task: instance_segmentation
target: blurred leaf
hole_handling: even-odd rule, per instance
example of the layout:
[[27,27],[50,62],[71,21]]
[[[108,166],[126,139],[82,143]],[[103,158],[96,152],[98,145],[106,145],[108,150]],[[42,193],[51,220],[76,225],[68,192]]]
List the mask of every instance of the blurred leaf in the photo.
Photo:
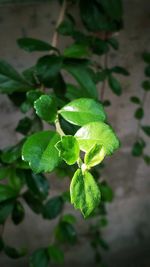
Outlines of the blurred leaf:
[[55,232],[55,236],[58,241],[71,244],[72,245],[74,245],[75,244],[77,240],[77,236],[75,228],[71,224],[67,222],[63,222],[61,221],[56,227]]
[[133,146],[132,151],[132,155],[136,157],[138,157],[142,155],[143,154],[143,150],[145,146],[145,144],[141,141],[143,140],[138,140],[140,141],[136,141]]
[[64,262],[64,254],[63,252],[58,246],[54,245],[49,245],[47,249],[49,257],[50,257],[50,261],[54,263],[61,264]]
[[27,135],[31,128],[32,124],[32,120],[28,117],[24,117],[24,118],[20,120],[15,130],[20,133],[24,135]]
[[62,222],[66,222],[72,224],[76,223],[76,217],[71,214],[67,214],[63,215],[62,219],[61,217]]
[[109,38],[107,41],[112,47],[113,48],[116,50],[120,49],[119,48],[119,43],[117,39],[113,37]]
[[8,185],[0,184],[0,202],[13,198],[16,198],[18,193],[18,192],[9,186]]
[[122,93],[122,88],[120,83],[114,76],[110,75],[109,74],[108,82],[111,89],[117,96],[120,96]]
[[141,120],[144,116],[144,111],[142,107],[139,107],[135,112],[134,116],[135,116],[136,119]]
[[43,94],[40,90],[29,90],[31,91],[27,92],[26,96],[27,98],[27,100],[32,106],[36,100]]
[[115,73],[120,74],[127,76],[129,75],[129,72],[124,68],[120,66],[116,66],[112,68],[111,67],[111,71]]
[[146,164],[149,165],[150,165],[150,156],[148,155],[143,155],[143,158]]
[[102,201],[107,202],[112,202],[112,201],[114,197],[114,195],[111,187],[106,183],[101,183],[100,185],[101,197]]
[[144,52],[143,52],[142,56],[145,62],[146,63],[150,64],[150,53],[146,51]]
[[142,86],[145,91],[150,91],[150,81],[148,80],[146,80],[142,82]]
[[25,211],[23,205],[18,201],[16,201],[13,208],[12,215],[12,221],[13,221],[15,225],[17,225],[23,221],[25,215]]
[[4,250],[5,254],[9,257],[13,259],[18,259],[25,256],[27,254],[27,250],[24,248],[18,250],[15,248],[8,246],[5,245]]
[[18,44],[20,48],[21,48],[28,52],[41,51],[57,51],[58,53],[58,50],[54,47],[50,45],[51,44],[45,42],[41,40],[30,38],[19,38],[17,41]]
[[23,197],[26,202],[31,209],[32,210],[36,213],[38,214],[42,212],[43,206],[42,201],[34,195],[29,191],[26,191],[23,195]]
[[8,200],[6,201],[5,201],[1,203],[0,204],[0,224],[4,224],[4,223],[9,215],[10,215],[13,209],[13,205],[14,205],[13,201]]
[[64,56],[66,57],[77,58],[89,56],[90,51],[89,50],[87,46],[87,45],[75,43],[74,43],[68,47],[64,49]]
[[43,208],[43,217],[47,219],[55,219],[61,212],[63,208],[64,204],[62,197],[58,196],[57,196],[55,197],[54,197],[48,200],[45,204]]
[[150,126],[142,126],[142,128],[144,132],[147,136],[150,136]]
[[130,99],[132,103],[137,104],[141,104],[141,100],[137,97],[136,96],[132,96]]
[[10,168],[8,167],[0,167],[0,180],[7,178],[8,178],[8,177],[10,173]]
[[145,76],[150,77],[150,65],[149,65],[145,67]]
[[46,248],[41,248],[39,249],[34,252],[33,253],[30,258],[30,265],[28,266],[33,267],[48,267],[49,265],[49,259],[48,255],[47,250]]
[[4,149],[1,155],[1,158],[2,162],[10,164],[14,162],[19,158],[21,157],[21,150],[22,148],[23,140],[21,141],[17,144],[16,145],[9,148]]

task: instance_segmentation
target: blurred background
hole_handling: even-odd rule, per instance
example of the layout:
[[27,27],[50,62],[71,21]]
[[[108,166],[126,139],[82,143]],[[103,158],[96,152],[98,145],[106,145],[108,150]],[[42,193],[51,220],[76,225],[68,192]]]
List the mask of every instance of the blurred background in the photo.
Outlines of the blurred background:
[[[110,267],[150,267],[150,172],[148,167],[142,159],[134,158],[131,154],[131,148],[135,139],[137,123],[133,116],[135,108],[129,100],[132,95],[137,95],[140,97],[142,93],[141,86],[141,82],[144,78],[144,64],[141,58],[142,51],[150,49],[150,0],[124,0],[124,29],[119,33],[118,38],[120,45],[119,53],[111,52],[109,56],[109,65],[121,65],[128,69],[130,73],[129,77],[121,78],[123,93],[119,98],[111,93],[110,90],[106,90],[106,97],[111,100],[112,106],[107,109],[109,120],[120,138],[122,145],[120,150],[112,157],[108,160],[106,168],[103,175],[113,188],[115,195],[114,201],[107,206],[108,214],[109,224],[102,233],[110,246],[110,250],[104,253],[103,257]],[[59,6],[57,1],[45,1],[41,0],[35,1],[30,0],[26,1],[0,0],[0,58],[6,60],[19,70],[21,70],[34,64],[39,54],[35,53],[29,54],[18,48],[16,42],[16,38],[28,36],[50,42],[59,10]],[[6,227],[4,236],[8,244],[19,246],[27,246],[31,251],[46,244],[51,238],[51,234],[56,221],[44,221],[41,217],[34,214],[26,207],[27,211],[25,219],[20,225],[16,227],[8,220]],[[15,144],[19,138],[19,134],[13,131],[22,115],[12,104],[5,95],[0,95],[0,148]],[[73,266],[88,267],[94,266],[92,252],[84,234],[87,228],[87,222],[82,219],[80,213],[74,211],[73,207],[69,207],[70,211],[78,215],[77,230],[81,236],[80,244],[66,248],[66,253],[65,267]],[[23,267],[28,266],[27,259],[11,260],[4,255],[0,255],[0,267]],[[50,177],[52,194],[53,195],[65,189],[65,183],[57,181],[54,177]],[[145,112],[144,123],[149,125],[150,121],[150,95],[148,95],[145,105]],[[65,38],[61,37],[59,43],[60,48],[64,48],[69,44],[70,38]],[[76,10],[73,11],[77,20]]]

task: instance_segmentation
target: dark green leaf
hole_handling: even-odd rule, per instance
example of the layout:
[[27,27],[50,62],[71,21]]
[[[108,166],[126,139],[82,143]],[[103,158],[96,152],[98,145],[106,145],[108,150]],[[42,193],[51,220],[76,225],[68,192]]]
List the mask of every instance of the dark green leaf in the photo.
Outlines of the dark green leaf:
[[47,55],[42,57],[37,61],[36,67],[37,75],[41,83],[42,83],[46,86],[51,87],[50,84],[51,84],[51,80],[55,79],[56,77],[59,73],[61,69],[62,65],[62,58],[58,56],[54,55]]
[[41,200],[34,195],[29,191],[26,191],[23,195],[23,197],[26,202],[31,209],[32,210],[36,213],[38,214],[42,212],[43,206]]
[[120,74],[127,76],[129,75],[129,72],[124,68],[120,66],[116,66],[112,68],[111,67],[111,71],[115,73]]
[[74,43],[68,47],[64,49],[64,56],[66,57],[77,58],[89,56],[90,51],[89,50],[87,46],[88,45],[82,44]]
[[146,80],[142,82],[142,86],[145,91],[150,91],[150,81],[148,80]]
[[22,119],[21,119],[18,124],[15,130],[20,133],[24,135],[28,134],[29,130],[30,131],[32,124],[32,120],[30,118],[26,117]]
[[76,243],[77,239],[77,236],[76,231],[72,224],[69,224],[71,223],[61,221],[57,226],[55,232],[56,239],[60,241],[60,242],[72,244],[72,245]]
[[15,248],[9,246],[5,246],[4,249],[5,254],[9,257],[13,259],[18,259],[25,256],[27,254],[27,250],[24,248],[18,250]]
[[122,15],[123,15],[123,11],[122,2],[121,0],[100,0],[97,2],[101,2],[100,3],[103,7],[107,15],[109,15],[112,19],[116,19],[117,20],[121,19]]
[[130,99],[132,103],[139,104],[141,104],[141,100],[137,97],[136,96],[132,96]]
[[59,161],[59,157],[57,149],[55,148],[55,144],[60,140],[60,136],[55,132],[51,131],[42,131],[44,132],[39,132],[34,134],[29,137],[28,138],[26,142],[24,143],[22,153],[23,160],[29,162],[32,169],[34,171],[37,173],[42,172],[49,172],[51,171],[58,165]]
[[0,202],[13,198],[17,197],[18,192],[13,189],[9,186],[8,185],[0,184]]
[[108,100],[104,100],[103,103],[104,108],[105,107],[109,107],[111,104],[112,103]]
[[10,164],[14,162],[21,157],[21,151],[23,142],[21,140],[18,144],[9,148],[7,148],[4,150],[3,151],[1,155],[1,158],[2,162]]
[[119,48],[119,43],[117,39],[112,37],[113,38],[109,38],[107,41],[112,47],[113,48],[116,50],[120,49]]
[[100,191],[94,179],[90,173],[86,171],[87,172],[82,173],[82,172],[79,168],[75,173],[72,179],[70,187],[71,202],[74,206],[76,209],[80,209],[83,214],[85,218],[89,216],[94,209],[96,208],[100,201]]
[[34,107],[36,111],[36,114],[42,119],[50,123],[51,122],[55,121],[56,117],[57,110],[56,105],[55,99],[50,96],[46,95],[42,95],[41,97],[34,102]]
[[45,42],[37,39],[29,38],[21,38],[17,40],[17,42],[20,48],[21,48],[28,52],[41,51],[59,51],[56,48]]
[[141,156],[143,152],[144,146],[143,141],[142,143],[139,139],[139,141],[135,142],[132,149],[132,155],[136,157],[137,157]]
[[71,214],[67,214],[63,215],[62,219],[61,217],[62,222],[66,222],[72,224],[76,223],[76,217]]
[[13,208],[12,215],[12,219],[15,225],[17,225],[23,221],[25,215],[25,211],[23,205],[18,201],[16,201]]
[[69,17],[63,21],[59,26],[57,29],[58,33],[62,34],[63,35],[72,35],[74,31],[74,23]]
[[142,126],[142,128],[144,132],[147,136],[150,136],[150,126]]
[[143,58],[146,63],[150,64],[150,52],[145,51],[142,55]]
[[1,203],[0,204],[0,224],[3,224],[6,220],[7,218],[11,213],[13,209],[13,201],[5,201]]
[[75,163],[78,159],[79,158],[79,154],[80,150],[79,151],[79,146],[78,142],[74,136],[68,135],[66,136],[62,136],[60,141],[56,144],[56,148],[57,148],[59,152],[59,156],[69,165],[75,164]]
[[27,95],[27,100],[32,106],[36,100],[43,94],[41,91],[37,90],[29,90],[31,91],[27,92],[26,97]]
[[114,195],[112,189],[107,183],[103,182],[102,184],[101,182],[100,189],[101,193],[101,197],[102,201],[107,202],[112,202]]
[[31,191],[33,195],[35,195],[37,198],[44,199],[48,196],[49,189],[49,185],[48,181],[44,176],[43,174],[37,174],[31,173],[30,170],[27,176],[26,174],[26,182],[29,189],[29,191]]
[[114,76],[110,75],[109,76],[108,82],[111,89],[116,95],[120,96],[122,93],[122,88],[120,83]]
[[20,75],[14,68],[5,61],[4,60],[0,60],[0,74],[6,77],[11,79],[12,80],[19,82],[24,82],[23,78]]
[[82,126],[90,122],[97,121],[105,121],[106,119],[106,114],[103,108],[102,104],[99,103],[92,99],[84,98],[79,98],[81,99],[77,99],[69,103],[60,110],[59,112],[64,119],[73,124],[77,125]]
[[79,129],[75,135],[79,143],[80,147],[80,149],[86,152],[90,150],[95,144],[98,144],[102,146],[103,147],[106,154],[107,155],[111,155],[115,150],[119,148],[119,141],[112,128],[108,125],[102,122],[92,122],[88,124]]
[[31,255],[30,260],[30,265],[28,266],[33,267],[48,267],[49,265],[49,259],[47,251],[47,249],[43,248],[41,248],[37,250]]
[[64,262],[64,254],[63,252],[58,246],[54,245],[50,245],[49,247],[48,245],[47,251],[48,249],[48,254],[50,258],[50,261],[54,263],[61,264]]
[[7,178],[8,178],[8,177],[10,173],[10,169],[7,167],[0,167],[0,180]]
[[150,156],[148,155],[144,155],[143,158],[146,164],[149,165],[150,165]]
[[54,197],[48,200],[46,204],[44,205],[43,210],[43,217],[47,219],[55,219],[61,212],[63,208],[64,204],[62,197],[58,196],[59,197]]
[[135,116],[136,119],[141,120],[144,116],[144,111],[142,107],[139,107],[135,112],[134,116]]
[[145,67],[145,75],[148,77],[150,77],[150,65],[149,65]]

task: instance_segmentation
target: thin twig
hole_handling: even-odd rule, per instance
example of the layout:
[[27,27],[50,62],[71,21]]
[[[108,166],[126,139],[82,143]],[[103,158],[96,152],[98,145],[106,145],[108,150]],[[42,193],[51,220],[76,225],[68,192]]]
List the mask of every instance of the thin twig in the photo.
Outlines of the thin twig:
[[65,14],[67,7],[67,0],[64,0],[59,14],[58,19],[56,23],[56,25],[54,33],[52,38],[52,42],[51,43],[53,47],[57,47],[59,34],[58,35],[57,29],[64,19]]
[[[100,92],[100,100],[103,101],[104,97],[105,90],[106,86],[106,78],[103,82]],[[108,65],[108,53],[106,53],[104,57],[104,69],[107,69]]]

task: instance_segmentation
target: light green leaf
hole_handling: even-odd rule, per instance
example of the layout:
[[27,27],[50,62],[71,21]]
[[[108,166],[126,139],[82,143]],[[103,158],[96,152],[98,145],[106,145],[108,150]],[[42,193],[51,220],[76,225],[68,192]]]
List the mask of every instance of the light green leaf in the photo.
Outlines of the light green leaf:
[[89,172],[85,171],[84,174],[82,172],[79,168],[75,173],[72,179],[70,187],[71,203],[74,204],[74,205],[76,209],[80,209],[84,216],[84,217],[88,217],[91,213],[96,207],[99,204],[100,200],[100,192],[98,187],[93,177]]
[[61,141],[59,141],[56,145],[57,150],[59,151],[59,155],[68,165],[72,165],[73,164],[77,161],[79,157],[79,153],[80,151],[78,142],[74,136],[68,135],[67,136],[63,136],[61,137]]
[[32,170],[37,173],[44,172],[50,172],[58,165],[59,161],[59,157],[57,149],[55,148],[55,144],[60,140],[60,136],[56,132],[50,131],[42,131],[44,132],[39,132],[34,134],[29,137],[28,138],[26,142],[24,143],[22,151],[22,156],[23,160],[28,161]]
[[84,160],[85,164],[89,167],[92,167],[99,164],[103,160],[105,156],[105,152],[103,147],[101,145],[97,144],[96,144],[91,148],[92,149],[85,154],[85,158]]
[[79,129],[75,135],[79,143],[80,147],[80,149],[86,152],[87,152],[96,144],[98,144],[102,146],[106,154],[107,155],[111,155],[115,150],[119,148],[119,141],[117,137],[112,128],[108,125],[102,122],[92,122],[88,124]]
[[85,98],[81,98],[73,101],[64,106],[59,112],[62,116],[64,119],[73,124],[77,125],[82,126],[90,122],[97,121],[105,121],[106,119],[106,115],[104,110],[102,104],[99,103],[92,99]]
[[90,97],[96,99],[97,99],[97,95],[98,97],[96,86],[87,68],[84,67],[86,66],[75,65],[67,64],[69,65],[65,65],[64,67],[77,81],[83,89],[84,90],[87,92],[88,97]]
[[34,107],[36,111],[36,114],[42,119],[48,122],[54,122],[56,118],[57,109],[56,108],[56,104],[54,98],[53,98],[50,96],[46,95],[42,95],[41,97],[34,102]]
[[68,47],[64,49],[64,55],[65,57],[78,58],[86,56],[89,56],[89,52],[90,52],[87,46],[88,45],[82,44],[73,43],[73,44]]

